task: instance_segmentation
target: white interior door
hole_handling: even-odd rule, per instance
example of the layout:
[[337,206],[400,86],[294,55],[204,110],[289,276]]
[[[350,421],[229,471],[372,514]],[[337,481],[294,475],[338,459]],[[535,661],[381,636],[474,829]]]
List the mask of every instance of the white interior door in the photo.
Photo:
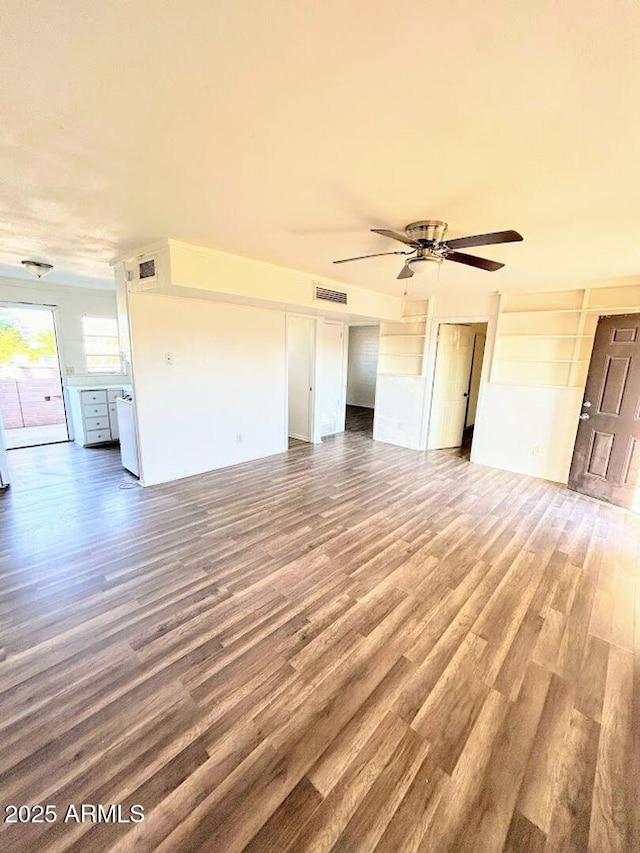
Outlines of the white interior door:
[[288,315],[287,320],[288,397],[288,436],[306,441],[312,441],[312,408],[315,332],[315,320],[309,317]]
[[475,333],[470,326],[451,324],[440,324],[439,329],[434,384],[432,399],[428,446],[431,449],[461,446],[464,431]]
[[321,437],[345,430],[346,363],[344,346],[345,330],[344,324],[320,320],[318,331],[318,363],[317,367],[318,387],[316,398],[317,415],[316,419]]
[[469,401],[466,419],[466,427],[473,426],[475,423],[484,355],[486,340],[485,334],[476,332],[473,348],[473,355],[469,393]]

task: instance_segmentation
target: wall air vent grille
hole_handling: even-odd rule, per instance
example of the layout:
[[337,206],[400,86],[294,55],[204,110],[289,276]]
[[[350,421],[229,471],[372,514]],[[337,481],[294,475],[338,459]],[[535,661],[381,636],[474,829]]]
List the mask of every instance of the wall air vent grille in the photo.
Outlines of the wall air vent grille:
[[150,259],[145,261],[144,261],[139,264],[139,276],[140,280],[155,277],[156,272],[155,263],[155,259]]
[[315,285],[315,299],[318,300],[327,301],[347,305],[347,293],[334,290]]

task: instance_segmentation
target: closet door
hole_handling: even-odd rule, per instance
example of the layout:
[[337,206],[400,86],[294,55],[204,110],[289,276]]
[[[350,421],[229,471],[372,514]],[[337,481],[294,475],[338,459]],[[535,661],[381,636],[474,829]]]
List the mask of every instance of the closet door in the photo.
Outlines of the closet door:
[[313,420],[312,415],[313,403],[315,334],[315,320],[311,317],[287,315],[288,404],[288,436],[294,438],[309,442],[313,441]]

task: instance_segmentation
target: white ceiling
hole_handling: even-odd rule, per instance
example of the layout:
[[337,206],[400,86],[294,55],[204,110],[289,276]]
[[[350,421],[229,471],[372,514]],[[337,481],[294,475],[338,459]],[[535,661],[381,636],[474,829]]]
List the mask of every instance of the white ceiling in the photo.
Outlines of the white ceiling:
[[510,0],[381,3],[370,0],[135,0],[4,1],[0,41],[1,99],[0,274],[14,274],[21,258],[34,257],[56,265],[50,281],[110,279],[109,259],[158,237],[171,236],[396,294],[402,258],[378,258],[335,268],[331,259],[403,247],[369,232],[372,227],[402,228],[412,220],[435,217],[450,222],[449,237],[510,228],[521,230],[526,242],[477,251],[508,265],[492,274],[445,262],[437,288],[486,290],[553,288],[628,278],[640,274],[640,4],[635,0],[579,0],[514,2]]

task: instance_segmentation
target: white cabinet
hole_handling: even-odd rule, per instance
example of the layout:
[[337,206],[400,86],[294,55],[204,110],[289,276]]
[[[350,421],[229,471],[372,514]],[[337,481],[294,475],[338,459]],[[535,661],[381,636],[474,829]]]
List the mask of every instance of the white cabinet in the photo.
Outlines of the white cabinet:
[[116,404],[116,401],[108,403],[109,416],[108,414],[108,420],[110,427],[112,438],[114,440],[119,440],[119,428]]
[[120,434],[119,429],[117,409],[116,401],[123,396],[123,388],[109,388],[107,391],[107,401],[109,425],[110,426],[111,436],[113,440],[118,440]]
[[6,450],[6,440],[1,411],[0,413],[0,489],[8,487],[10,482],[9,465]]
[[123,388],[80,388],[71,387],[69,390],[70,404],[75,440],[80,446],[90,446],[118,440],[119,434],[117,415],[116,400],[123,395]]

